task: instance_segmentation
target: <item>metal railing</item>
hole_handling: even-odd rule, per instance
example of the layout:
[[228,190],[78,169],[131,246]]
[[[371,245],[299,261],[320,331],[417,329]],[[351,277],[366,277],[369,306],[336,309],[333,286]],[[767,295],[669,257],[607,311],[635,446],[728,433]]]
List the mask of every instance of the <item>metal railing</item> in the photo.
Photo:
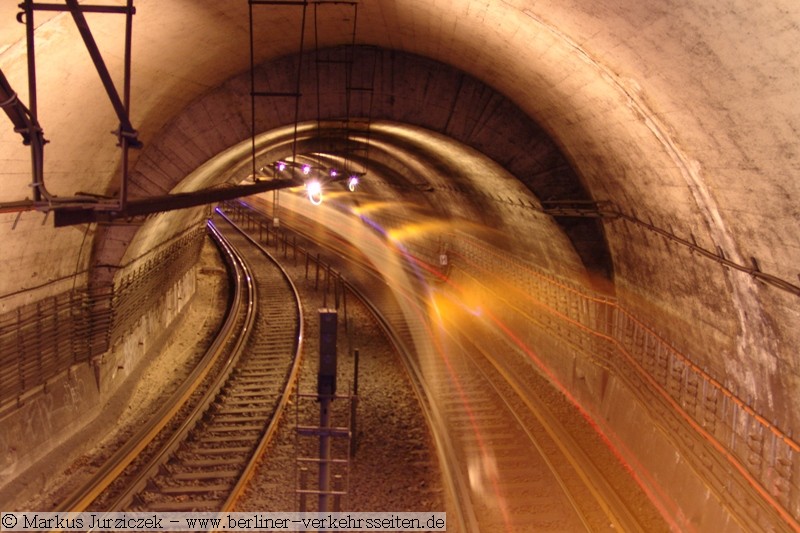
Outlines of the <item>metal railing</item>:
[[197,261],[205,232],[201,227],[184,234],[127,274],[122,275],[116,284],[92,289],[75,289],[51,296],[0,315],[0,409],[14,402],[21,403],[26,394],[46,387],[48,382],[69,369],[72,365],[90,361],[92,357],[103,353],[127,332],[151,309],[158,305],[169,288],[179,281]]
[[75,363],[88,360],[92,335],[92,322],[85,311],[90,305],[86,291],[69,291],[17,309],[0,316],[0,405],[20,396],[31,389],[44,384],[49,377],[54,376]]

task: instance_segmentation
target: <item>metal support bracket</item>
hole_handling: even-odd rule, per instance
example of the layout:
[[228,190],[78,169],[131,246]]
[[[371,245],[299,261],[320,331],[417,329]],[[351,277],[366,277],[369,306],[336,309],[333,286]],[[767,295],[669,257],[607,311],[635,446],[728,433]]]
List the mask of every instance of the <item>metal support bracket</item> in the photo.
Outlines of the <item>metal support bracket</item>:
[[[43,147],[46,142],[43,138],[38,119],[35,56],[35,26],[34,15],[35,11],[69,12],[73,19],[88,51],[120,122],[118,130],[114,134],[118,137],[123,156],[119,200],[119,209],[124,210],[127,197],[128,167],[128,149],[142,147],[137,134],[129,119],[132,24],[132,17],[135,12],[132,0],[126,0],[126,6],[116,6],[79,4],[77,0],[65,0],[65,4],[43,3],[26,0],[17,6],[22,10],[15,18],[26,26],[28,73],[30,109],[25,108],[19,101],[7,83],[0,84],[0,94],[3,98],[3,108],[14,124],[15,130],[23,135],[23,143],[32,147],[34,201],[37,209],[50,210],[53,202],[62,203],[81,203],[86,198],[55,198],[47,192],[44,181],[44,162]],[[119,94],[86,20],[85,13],[125,14],[126,18],[123,95]],[[40,203],[42,199],[47,200],[45,204]]]
[[[124,102],[117,91],[110,73],[105,63],[90,29],[84,14],[85,6],[80,5],[77,0],[66,0],[66,4],[100,77],[112,105],[120,121],[120,127],[117,133],[120,137],[127,137],[130,141],[132,147],[141,146],[140,142],[136,139],[137,133],[130,122],[128,110],[128,103]],[[127,64],[130,60],[130,42],[126,42],[125,59]],[[132,2],[129,1],[130,9],[123,9],[121,12],[127,15],[134,13]],[[124,81],[124,90],[128,92],[130,81],[126,74]]]

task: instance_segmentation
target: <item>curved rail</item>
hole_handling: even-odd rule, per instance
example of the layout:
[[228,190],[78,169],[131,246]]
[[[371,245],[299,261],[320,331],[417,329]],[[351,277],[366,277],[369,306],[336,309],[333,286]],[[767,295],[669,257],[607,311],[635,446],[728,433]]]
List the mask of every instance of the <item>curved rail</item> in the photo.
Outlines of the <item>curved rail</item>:
[[242,325],[237,331],[238,335],[233,339],[235,344],[229,353],[222,369],[214,379],[212,383],[205,391],[200,401],[196,403],[190,413],[167,441],[139,472],[133,480],[126,483],[127,488],[109,505],[109,509],[121,509],[130,505],[138,493],[144,489],[150,479],[155,476],[161,466],[166,463],[174,452],[186,438],[218,395],[241,356],[251,333],[255,322],[258,302],[258,294],[251,269],[241,256],[209,219],[208,226],[213,236],[221,245],[230,259],[236,264],[241,272],[245,294],[244,301],[246,308]]
[[[293,386],[297,381],[301,363],[300,350],[304,336],[304,328],[302,303],[297,288],[286,271],[281,267],[283,275],[290,286],[297,302],[297,318],[299,325],[297,348],[293,363],[290,370],[286,385],[281,396],[275,414],[272,418],[255,450],[240,476],[239,480],[220,511],[232,511],[254,473],[256,467],[268,444],[272,439],[278,427],[278,423],[291,397]],[[224,214],[221,210],[217,209],[217,213],[222,217],[264,255],[277,263],[269,252]]]
[[[239,260],[243,263],[247,277],[255,283],[255,293],[267,295],[254,301],[253,306],[259,316],[245,323],[246,338],[239,339],[226,368],[184,425],[111,507],[115,509],[180,510],[199,510],[214,511],[231,509],[243,491],[261,454],[272,437],[279,418],[289,398],[299,366],[302,326],[299,296],[287,274],[271,256],[245,236],[231,221],[226,220],[238,233],[228,233],[225,238],[228,244],[239,250]],[[286,314],[286,308],[294,305],[295,314]]]
[[[256,464],[274,433],[279,419],[288,402],[298,374],[303,331],[302,314],[298,292],[285,270],[263,249],[246,236],[224,235],[213,222],[208,222],[209,231],[225,256],[237,288],[223,328],[203,361],[203,368],[196,369],[197,378],[188,380],[151,422],[108,461],[93,479],[66,502],[62,508],[76,511],[85,509],[96,500],[102,502],[103,510],[116,510],[143,507],[153,510],[231,510],[244,490]],[[148,453],[144,466],[137,466],[134,478],[120,479],[121,491],[111,484],[137,457],[174,418],[191,394],[195,394],[190,411],[157,449]],[[239,239],[258,250],[256,259],[262,271],[254,269],[232,241]],[[293,315],[286,315],[285,311],[291,300],[297,310]],[[213,363],[219,368],[212,377],[208,374]],[[258,292],[270,294],[270,299],[258,299]],[[220,213],[235,230],[244,235],[238,227]],[[259,290],[258,285],[265,285],[267,290]]]
[[209,230],[224,256],[229,270],[229,276],[234,287],[234,295],[219,333],[196,367],[170,398],[149,421],[106,461],[90,479],[61,502],[58,507],[61,511],[82,512],[109,487],[169,423],[205,379],[214,365],[223,355],[226,344],[240,332],[236,327],[237,317],[245,307],[252,307],[250,300],[252,285],[231,247],[222,239],[213,224],[209,223]]

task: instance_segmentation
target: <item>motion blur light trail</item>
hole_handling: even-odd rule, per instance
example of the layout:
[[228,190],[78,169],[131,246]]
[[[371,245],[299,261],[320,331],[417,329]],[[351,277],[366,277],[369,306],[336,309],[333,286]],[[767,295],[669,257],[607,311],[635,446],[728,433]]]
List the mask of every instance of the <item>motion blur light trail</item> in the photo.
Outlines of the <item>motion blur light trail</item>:
[[[407,251],[398,238],[394,238],[391,243],[400,247],[404,257],[415,265],[415,270],[425,272],[444,282],[450,291],[434,290],[419,276],[430,294],[430,308],[434,313],[441,335],[448,334],[448,327],[445,327],[444,317],[450,317],[443,299],[449,304],[461,309],[475,317],[486,317],[488,321],[483,321],[484,327],[492,326],[524,353],[554,387],[564,395],[591,427],[622,466],[630,473],[637,484],[656,506],[661,514],[671,525],[674,530],[693,531],[683,516],[680,526],[675,517],[680,515],[674,502],[663,490],[661,486],[639,462],[631,460],[632,454],[622,452],[607,435],[609,428],[601,428],[557,376],[526,343],[517,336],[514,331],[481,305],[481,292],[492,292],[495,298],[506,300],[509,306],[516,297],[530,301],[577,327],[598,334],[582,324],[548,306],[531,295],[498,278],[494,273],[485,273],[486,278],[481,282],[476,282],[483,286],[481,290],[470,290],[446,277],[436,268]],[[461,391],[458,373],[454,371],[440,340],[437,344],[437,352],[447,363],[452,378]],[[447,223],[424,225],[413,225],[405,231],[408,236],[429,227],[441,230]],[[486,281],[493,286],[502,287],[503,297],[486,286]],[[462,402],[467,410],[469,402],[467,398],[462,397]],[[449,320],[449,328],[459,327],[454,321]],[[534,322],[533,318],[526,315],[528,322]],[[649,483],[643,481],[642,476],[648,479]],[[467,263],[466,257],[459,257]]]
[[[493,453],[483,434],[453,358],[458,352],[451,353],[446,342],[449,315],[453,312],[449,305],[456,305],[474,317],[484,317],[483,327],[491,327],[499,331],[534,363],[553,385],[569,399],[622,464],[627,466],[629,471],[634,472],[601,429],[531,348],[526,345],[512,330],[488,311],[481,301],[481,291],[469,290],[455,282],[437,268],[411,253],[404,243],[419,237],[445,233],[454,225],[445,221],[425,221],[419,225],[409,225],[393,232],[387,230],[367,213],[389,208],[391,203],[366,204],[354,209],[330,201],[322,212],[314,211],[313,218],[330,231],[341,234],[344,241],[358,242],[358,247],[374,265],[380,265],[384,277],[389,280],[394,291],[405,304],[406,315],[414,315],[413,322],[425,325],[427,333],[414,341],[423,349],[419,350],[423,366],[426,353],[440,361],[446,372],[449,388],[454,392],[467,416],[475,438],[478,454],[467,466],[473,491],[489,490],[495,507],[507,531],[513,530],[513,520],[500,486],[501,472],[497,471]],[[505,285],[491,283],[496,273],[486,273],[486,281],[495,289],[502,288],[504,298],[533,298],[528,294],[511,292]],[[368,228],[381,239],[359,237],[354,231],[361,231]],[[636,481],[657,505],[658,501],[639,478],[635,477]],[[669,521],[670,514],[664,506],[658,509]],[[355,217],[363,223],[358,230],[351,222]],[[454,257],[463,262],[468,260],[453,252]],[[487,492],[479,492],[485,499]],[[412,284],[408,276],[417,281]],[[431,286],[433,280],[437,286]]]
[[[429,271],[429,266],[419,260],[408,251],[399,239],[388,232],[376,221],[362,213],[358,215],[370,227],[386,237],[390,248],[409,265],[421,288],[426,292],[424,299],[406,280],[393,279],[393,287],[396,293],[401,295],[410,308],[415,312],[418,323],[423,325],[428,331],[427,337],[433,341],[433,351],[443,363],[448,373],[447,383],[455,389],[464,411],[467,415],[480,452],[477,469],[474,462],[472,469],[468,469],[472,491],[482,493],[482,481],[485,476],[490,483],[493,499],[500,511],[506,531],[510,532],[514,530],[508,506],[500,488],[497,469],[490,466],[494,463],[494,456],[486,442],[474,413],[469,396],[465,391],[459,374],[454,367],[454,363],[442,340],[447,334],[435,305],[431,305],[434,293],[427,281],[423,271]],[[430,330],[431,324],[438,328],[438,334]],[[425,352],[420,352],[421,359],[425,357]],[[443,227],[441,223],[435,227]]]
[[386,235],[393,241],[400,242],[407,239],[428,237],[427,233],[432,232],[442,233],[445,230],[451,227],[451,224],[445,221],[430,219],[422,222],[411,224],[405,224],[399,228],[388,230]]
[[[389,285],[393,285],[397,273],[409,274],[420,282],[421,291],[431,302],[429,312],[433,320],[447,318],[446,312],[436,300],[439,292],[460,300],[473,316],[480,316],[506,336],[554,385],[567,392],[532,347],[543,348],[516,323],[517,317],[543,326],[549,336],[541,340],[558,339],[583,351],[589,358],[606,357],[619,368],[631,368],[641,382],[669,407],[688,429],[716,450],[728,469],[739,473],[788,524],[800,532],[800,524],[766,488],[770,481],[750,472],[742,456],[693,418],[654,375],[650,375],[638,360],[644,355],[628,344],[633,334],[611,329],[614,324],[622,323],[661,348],[688,372],[692,372],[720,398],[736,408],[746,420],[796,452],[800,451],[800,444],[773,423],[762,417],[712,376],[674,348],[649,327],[638,320],[614,299],[546,274],[531,263],[506,254],[495,245],[499,242],[492,237],[493,228],[477,228],[469,221],[459,220],[458,224],[441,221],[437,214],[406,203],[371,199],[361,192],[350,195],[348,205],[328,206],[340,211],[338,218],[330,218],[323,224],[359,249],[363,233],[374,233],[382,238],[369,244],[376,249],[365,253],[380,270]],[[492,315],[476,296],[461,293],[449,277],[453,273],[460,279],[461,274],[472,273],[484,283],[486,298],[491,303],[505,302],[513,315]],[[431,266],[431,250],[423,247],[437,237],[451,246],[445,249],[451,261],[445,270]],[[579,305],[597,306],[607,317],[587,316],[566,307],[553,298],[578,301]],[[396,265],[384,272],[382,261],[388,254],[375,250],[394,244],[394,261],[401,257],[405,266]],[[355,233],[357,221],[372,232]],[[568,259],[554,268],[575,268]],[[607,351],[594,350],[595,345],[606,347]],[[421,250],[418,258],[409,250]],[[465,169],[464,174],[474,173],[474,169]],[[569,278],[581,275],[570,271]],[[353,201],[363,204],[352,208]],[[469,253],[458,254],[465,247]],[[578,408],[576,398],[569,397]]]
[[[493,328],[503,337],[509,340],[532,362],[539,371],[558,391],[562,393],[600,438],[618,461],[631,475],[637,484],[658,509],[660,514],[667,520],[673,530],[694,531],[694,529],[678,511],[677,506],[661,486],[639,462],[631,460],[633,456],[629,450],[620,451],[620,446],[614,444],[622,441],[618,438],[612,439],[608,437],[609,428],[602,428],[584,408],[558,377],[541,359],[532,348],[519,338],[513,330],[482,305],[475,303],[481,299],[480,293],[488,290],[482,282],[474,281],[484,287],[471,290],[464,285],[447,278],[446,284],[450,291],[439,291],[431,306],[439,310],[441,331],[451,334],[454,329],[465,328],[467,336],[471,337],[476,328],[485,327]],[[472,316],[487,318],[478,324],[463,325],[449,313],[442,313],[442,309],[460,309]],[[508,284],[503,285],[505,297],[509,302],[520,296],[533,298],[516,290],[510,293]],[[494,358],[486,356],[498,370],[509,378],[507,372],[498,366]],[[421,267],[429,271],[436,269],[414,257]],[[450,319],[446,327],[441,317]],[[550,310],[566,319],[569,318],[551,309]],[[543,307],[548,307],[540,302],[536,302]],[[525,399],[524,394],[520,394],[520,398]],[[642,480],[643,475],[649,482]],[[533,321],[532,317],[528,317],[528,321]],[[680,523],[675,519],[680,516]],[[525,313],[517,309],[519,313]]]
[[408,209],[412,209],[414,208],[413,204],[405,202],[389,201],[369,201],[356,206],[349,207],[349,211],[355,215],[361,217],[376,212]]
[[[498,505],[507,531],[513,531],[512,521],[506,500],[499,486],[499,473],[497,469],[490,466],[494,464],[494,456],[489,445],[485,441],[483,434],[475,416],[469,396],[465,391],[459,374],[456,370],[443,340],[447,335],[447,331],[441,318],[436,315],[434,324],[438,327],[438,335],[430,335],[435,339],[434,344],[436,353],[446,366],[449,376],[449,383],[453,385],[457,391],[463,409],[468,415],[471,427],[480,451],[478,459],[478,472],[485,472],[490,482],[494,501]],[[473,466],[472,472],[468,471],[471,489],[475,492],[481,493],[483,488],[480,483],[484,475],[477,475]],[[429,319],[431,314],[421,307],[420,312],[426,314]],[[423,323],[427,323],[426,317],[422,317]]]
[[[522,295],[535,305],[574,327],[608,343],[624,360],[670,407],[684,422],[715,449],[744,479],[760,496],[770,506],[796,531],[800,531],[800,523],[759,481],[748,469],[740,458],[734,455],[718,438],[691,416],[675,398],[638,362],[636,358],[619,339],[614,336],[592,328],[547,305],[524,291],[520,291]],[[639,320],[618,304],[616,300],[594,296],[588,292],[582,292],[557,280],[545,276],[533,269],[525,267],[528,275],[541,280],[567,293],[572,293],[589,302],[600,303],[607,306],[614,312],[637,324],[678,361],[714,387],[725,397],[743,411],[748,413],[763,427],[794,449],[798,449],[798,444],[769,422],[761,417],[750,407],[702,369],[664,340],[650,327]],[[488,279],[496,277],[495,273],[471,261],[465,255],[458,257]],[[475,241],[470,244],[482,247],[482,253],[501,261],[505,259],[489,247]],[[500,294],[496,293],[495,298],[504,299]],[[516,308],[510,301],[506,299],[507,304]]]

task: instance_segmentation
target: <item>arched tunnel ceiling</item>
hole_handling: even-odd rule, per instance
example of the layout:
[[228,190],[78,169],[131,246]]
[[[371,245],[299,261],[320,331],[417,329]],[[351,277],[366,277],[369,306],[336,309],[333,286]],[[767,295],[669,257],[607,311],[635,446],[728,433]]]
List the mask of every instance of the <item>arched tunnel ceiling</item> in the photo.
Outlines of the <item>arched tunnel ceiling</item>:
[[[610,201],[622,211],[744,265],[756,261],[760,269],[797,286],[800,251],[798,155],[800,59],[794,52],[799,35],[800,6],[791,0],[747,5],[731,0],[721,2],[555,1],[550,2],[453,0],[444,2],[364,0],[358,3],[357,43],[437,61],[471,77],[504,96],[552,138],[590,198]],[[737,383],[765,412],[796,420],[788,408],[800,393],[798,296],[758,283],[749,275],[722,267],[635,225],[618,220],[603,221],[618,296],[654,323],[721,379]],[[135,19],[132,120],[148,148],[135,163],[136,172],[147,174],[145,154],[169,146],[168,130],[200,99],[219,92],[249,69],[247,7],[244,2],[138,0]],[[69,17],[41,15],[37,31],[40,116],[47,137],[46,176],[51,190],[66,196],[78,190],[103,193],[113,189],[121,158],[109,133],[117,122]],[[91,259],[85,245],[106,229],[76,228],[53,230],[36,215],[2,215],[5,277],[1,292],[29,298],[58,279],[72,285],[74,272],[87,272]],[[256,63],[263,64],[297,53],[300,17],[296,8],[261,9],[256,13]],[[0,129],[1,202],[29,196],[30,160],[17,135],[8,127]],[[22,96],[26,88],[23,27],[13,22],[17,7],[7,2],[0,9],[0,67]],[[113,73],[121,72],[122,16],[90,15],[89,21]],[[242,140],[239,135],[224,137],[239,128],[244,118],[213,107],[195,128],[206,127],[208,138],[229,147]],[[346,45],[351,38],[344,6],[326,6],[334,11],[318,20],[317,33],[322,47]],[[454,102],[450,88],[428,87],[429,103],[446,109]],[[136,229],[128,228],[129,236],[93,239],[100,248],[126,247]],[[481,149],[514,144],[492,129]],[[194,169],[180,166],[181,152],[166,150],[179,176]],[[418,79],[397,79],[398,95],[425,82]],[[494,159],[512,168],[504,147]],[[2,299],[3,308],[15,305],[17,296]]]
[[[330,136],[321,141],[317,123],[300,123],[296,137],[290,125],[256,136],[257,164],[269,175],[282,173],[273,169],[272,162],[290,160],[295,145],[297,162],[315,167],[307,179],[320,179],[324,184],[324,203],[355,217],[365,217],[396,240],[415,239],[437,242],[445,235],[459,232],[485,239],[499,249],[513,252],[550,271],[579,276],[584,268],[568,237],[552,218],[531,207],[508,202],[505,195],[536,200],[521,183],[486,156],[458,142],[431,131],[408,125],[378,121],[371,124],[370,157],[347,160],[328,149],[332,146]],[[124,226],[114,226],[108,230],[113,240],[133,238],[122,257],[112,259],[119,264],[125,264],[143,255],[162,240],[178,234],[205,217],[203,210],[178,210],[146,221],[134,235]],[[211,159],[192,172],[172,190],[178,192],[213,186],[221,182],[234,183],[250,181],[251,141],[247,139]],[[330,168],[344,169],[348,163],[354,172],[366,171],[355,194],[346,193],[346,181],[331,180],[324,171]],[[279,194],[281,198],[291,195],[306,196],[301,186]],[[527,229],[523,234],[515,233],[522,225]]]
[[[284,92],[294,90],[299,64],[301,68],[298,121],[342,121],[342,125],[365,137],[348,157],[375,158],[377,147],[388,144],[403,150],[409,160],[413,159],[415,146],[422,150],[419,138],[405,130],[404,134],[368,127],[370,121],[387,120],[418,126],[463,143],[494,160],[514,176],[534,197],[523,200],[495,187],[493,200],[539,205],[539,200],[590,200],[586,188],[547,134],[519,109],[501,95],[474,79],[443,64],[415,56],[374,48],[338,48],[301,55],[294,55],[260,65],[255,72],[255,90]],[[192,169],[222,149],[249,136],[251,124],[249,89],[250,75],[239,75],[192,103],[164,129],[152,148],[145,148],[137,164],[130,187],[131,195],[164,194]],[[601,224],[591,217],[558,219],[590,272],[610,278],[613,271]],[[471,179],[481,180],[480,171],[468,179],[444,158],[428,158],[425,163],[404,169],[418,187],[429,186],[428,175],[450,175],[449,186],[469,196],[482,186],[470,183]],[[256,99],[256,131],[267,130],[294,123],[294,107],[284,97]],[[351,151],[345,145],[325,146],[325,140],[348,132],[345,128],[337,132],[333,124],[322,131],[316,151]],[[369,92],[347,93],[343,61],[354,59],[350,85],[371,88]],[[332,66],[320,65],[319,61],[333,61]]]

